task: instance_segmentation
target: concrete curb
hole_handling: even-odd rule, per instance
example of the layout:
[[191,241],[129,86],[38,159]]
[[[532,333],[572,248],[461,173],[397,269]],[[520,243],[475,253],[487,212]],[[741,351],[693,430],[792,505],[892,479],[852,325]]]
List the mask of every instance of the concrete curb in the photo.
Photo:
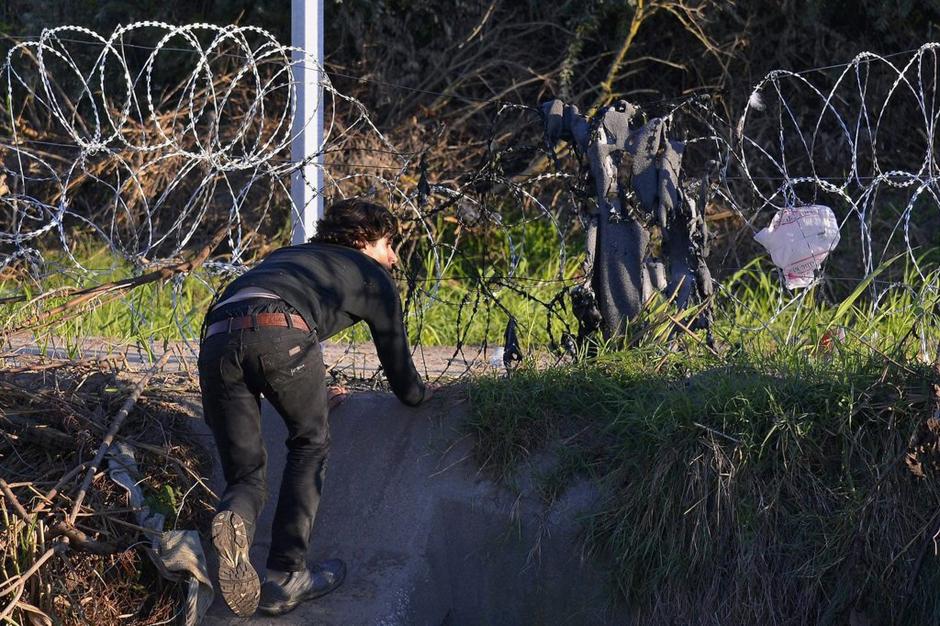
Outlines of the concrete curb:
[[[313,532],[311,558],[343,558],[349,571],[345,585],[326,597],[303,604],[293,612],[274,620],[260,615],[247,619],[235,618],[219,600],[210,611],[204,624],[357,625],[568,624],[624,624],[630,622],[624,609],[610,611],[605,576],[590,563],[582,561],[577,518],[595,502],[596,494],[587,484],[570,490],[549,509],[527,493],[515,494],[480,476],[470,455],[471,441],[459,438],[458,427],[466,417],[466,405],[443,393],[419,409],[407,408],[388,393],[356,393],[331,414],[332,450],[319,514]],[[270,529],[283,461],[284,426],[275,412],[265,404],[263,429],[269,456],[268,479],[270,497],[259,523],[251,558],[261,574],[272,534]],[[212,488],[223,486],[217,469]]]

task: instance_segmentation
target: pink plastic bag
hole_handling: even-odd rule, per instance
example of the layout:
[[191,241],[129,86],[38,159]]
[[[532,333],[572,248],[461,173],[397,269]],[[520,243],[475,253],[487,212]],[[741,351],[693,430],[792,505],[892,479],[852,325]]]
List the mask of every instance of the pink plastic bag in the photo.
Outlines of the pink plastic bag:
[[840,241],[839,226],[833,211],[828,207],[820,205],[781,208],[769,225],[755,235],[755,239],[770,252],[772,262],[783,270],[786,286],[791,289],[808,287],[815,280],[815,272]]

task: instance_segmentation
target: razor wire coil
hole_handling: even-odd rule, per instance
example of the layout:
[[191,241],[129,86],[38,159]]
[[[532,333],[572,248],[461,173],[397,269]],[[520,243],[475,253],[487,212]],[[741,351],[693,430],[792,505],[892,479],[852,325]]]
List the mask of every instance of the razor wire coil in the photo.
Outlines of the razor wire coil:
[[[354,190],[385,194],[403,219],[413,224],[430,259],[430,272],[408,278],[406,308],[411,324],[422,325],[421,316],[435,303],[458,308],[458,324],[484,310],[488,329],[493,308],[511,316],[497,294],[507,290],[542,308],[553,344],[553,320],[571,333],[563,313],[565,292],[584,278],[542,278],[522,275],[525,245],[502,220],[490,191],[499,188],[502,201],[518,207],[515,226],[537,220],[546,222],[556,238],[558,272],[565,269],[571,220],[550,203],[545,189],[565,187],[567,212],[580,216],[584,198],[577,175],[558,168],[521,179],[497,169],[493,163],[517,150],[556,157],[543,147],[537,129],[507,148],[494,148],[480,168],[428,186],[435,203],[421,197],[412,184],[425,150],[399,150],[373,121],[364,103],[335,89],[329,75],[420,92],[407,86],[325,70],[296,48],[282,45],[266,30],[249,26],[182,25],[143,21],[120,27],[106,36],[76,25],[47,29],[36,38],[22,38],[8,51],[1,70],[8,137],[0,138],[4,194],[0,195],[0,270],[21,264],[48,272],[46,241],[53,234],[70,268],[81,274],[104,274],[113,268],[86,267],[73,251],[78,231],[91,233],[139,271],[180,258],[214,221],[227,224],[228,260],[210,259],[202,268],[217,279],[241,273],[267,222],[289,203],[290,177],[310,165],[323,169],[328,195],[340,197]],[[664,116],[683,116],[695,132],[686,142],[717,163],[716,203],[734,212],[752,234],[774,209],[817,200],[835,206],[842,231],[856,227],[860,244],[860,272],[826,276],[833,281],[862,282],[898,251],[906,255],[919,278],[928,280],[911,233],[915,210],[940,207],[940,175],[932,147],[940,114],[934,94],[938,43],[916,49],[885,55],[864,52],[847,63],[796,71],[775,70],[758,82],[736,123],[723,118],[699,95],[648,102],[646,108],[669,104]],[[321,147],[301,163],[290,162],[297,99],[293,71],[300,66],[317,69],[327,118]],[[504,272],[488,268],[485,254],[475,275],[450,271],[464,255],[461,234],[453,242],[440,240],[430,221],[442,216],[455,217],[459,224],[503,235]],[[912,116],[925,140],[919,162],[895,163],[882,133],[894,108]],[[519,114],[535,129],[539,118],[536,105],[428,92],[492,106],[494,129],[504,115]],[[886,193],[904,204],[890,232],[875,234],[873,220]],[[801,305],[806,292],[790,293],[781,286],[780,299],[766,324]],[[52,120],[55,140],[33,136],[28,107]],[[438,293],[447,280],[474,284],[457,302]],[[899,280],[874,281],[877,303],[890,288],[909,287]],[[558,285],[553,298],[534,296],[525,285]],[[195,324],[174,306],[174,320],[192,337]],[[326,160],[350,154],[378,155],[389,160],[379,163],[358,159]],[[170,87],[162,74],[172,66],[182,78]],[[101,205],[90,209],[82,202],[91,187]],[[719,285],[718,294],[746,307],[739,297]],[[182,291],[182,277],[172,281],[174,303]],[[95,49],[91,57],[71,49],[72,44]],[[150,38],[150,46],[124,40]]]

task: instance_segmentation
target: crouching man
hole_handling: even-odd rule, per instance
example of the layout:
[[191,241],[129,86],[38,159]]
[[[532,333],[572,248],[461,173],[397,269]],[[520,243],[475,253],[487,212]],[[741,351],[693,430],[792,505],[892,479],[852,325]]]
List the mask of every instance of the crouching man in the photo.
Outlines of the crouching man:
[[[227,485],[212,523],[212,540],[219,557],[219,588],[228,606],[238,615],[249,616],[257,609],[275,615],[286,613],[304,601],[327,594],[341,584],[345,575],[345,563],[335,558],[307,565],[308,545],[322,490],[329,448],[328,395],[320,342],[361,320],[368,324],[382,365],[393,392],[404,403],[414,407],[430,397],[431,389],[423,384],[413,364],[404,329],[399,295],[388,271],[398,262],[389,240],[397,233],[397,221],[386,208],[359,200],[343,200],[327,208],[310,243],[280,248],[228,286],[206,316],[199,358],[199,373],[205,419],[213,433]],[[249,551],[257,519],[266,498],[266,453],[262,438],[260,395],[268,399],[288,427],[287,458],[280,486],[264,585],[249,562]]]

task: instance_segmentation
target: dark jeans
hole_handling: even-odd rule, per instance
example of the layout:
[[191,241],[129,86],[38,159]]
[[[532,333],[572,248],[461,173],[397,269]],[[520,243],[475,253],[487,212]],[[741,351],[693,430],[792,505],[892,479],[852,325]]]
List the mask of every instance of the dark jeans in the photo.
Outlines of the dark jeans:
[[[236,511],[247,523],[252,534],[266,497],[266,452],[261,433],[260,395],[264,395],[282,417],[288,429],[287,456],[272,532],[272,542],[267,564],[268,569],[295,571],[305,568],[309,540],[321,495],[329,444],[327,392],[321,350],[316,333],[291,328],[260,327],[213,335],[202,341],[198,364],[205,420],[213,432],[227,485],[218,509]],[[229,304],[208,314],[207,322],[261,312],[293,312],[284,301],[253,299]]]

